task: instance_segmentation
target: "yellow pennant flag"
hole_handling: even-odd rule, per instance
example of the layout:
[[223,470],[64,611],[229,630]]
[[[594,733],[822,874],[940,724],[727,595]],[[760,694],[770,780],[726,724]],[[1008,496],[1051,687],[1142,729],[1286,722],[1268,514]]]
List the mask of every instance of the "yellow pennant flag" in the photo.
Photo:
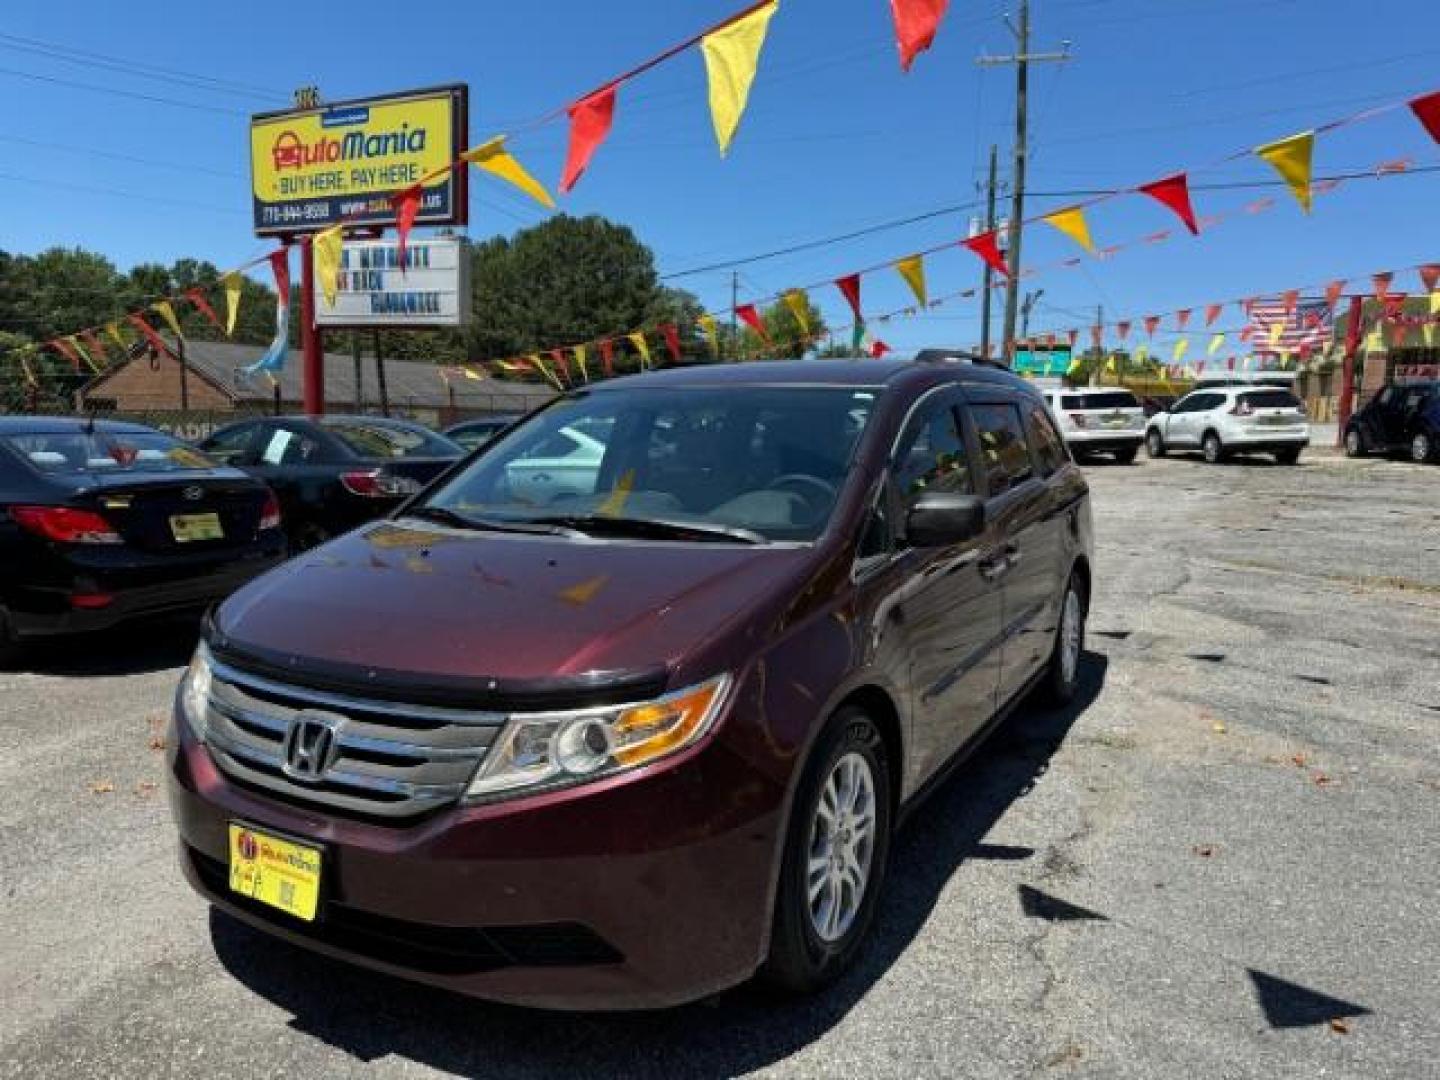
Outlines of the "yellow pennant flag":
[[928,302],[923,257],[917,254],[897,261],[894,265],[896,269],[909,286],[921,306],[925,306]]
[[183,337],[182,332],[172,305],[168,300],[161,300],[152,305],[152,310],[157,311],[177,338]]
[[1223,333],[1217,333],[1212,336],[1207,349],[1207,355],[1214,356],[1220,349],[1223,345],[1227,336]]
[[1273,346],[1277,345],[1285,329],[1285,324],[1283,320],[1279,320],[1272,324],[1268,333],[1269,344]]
[[627,338],[634,346],[640,355],[642,363],[642,368],[648,369],[651,365],[651,359],[648,344],[643,333],[638,331],[627,335]]
[[1082,209],[1078,206],[1046,215],[1042,220],[1073,240],[1089,253],[1094,254],[1095,250]]
[[1181,338],[1175,344],[1172,357],[1172,362],[1177,363],[1181,360],[1188,350],[1189,342],[1189,338]]
[[1381,325],[1377,322],[1372,329],[1366,336],[1365,341],[1365,348],[1367,352],[1379,352],[1385,350],[1384,340]]
[[713,354],[718,358],[719,352],[718,334],[716,319],[710,314],[700,314],[697,319],[705,334]]
[[532,365],[534,369],[538,371],[558,390],[564,389],[557,375],[546,365],[538,354],[531,354],[526,359]]
[[1106,372],[1112,374],[1117,374],[1117,359],[1115,355],[1111,354],[1108,359],[1105,368]]
[[312,240],[312,255],[327,307],[335,307],[338,291],[338,278],[343,244],[342,227],[338,225],[315,234]]
[[1072,377],[1079,373],[1083,368],[1083,361],[1077,356],[1071,358],[1071,361],[1065,373],[1067,377]]
[[225,274],[221,280],[225,295],[227,311],[226,318],[226,336],[233,336],[233,334],[240,305],[243,286],[243,277],[238,271],[232,271]]
[[778,9],[778,0],[773,1],[704,37],[701,42],[709,84],[709,100],[713,124],[721,155],[726,154],[744,112],[770,21]]
[[127,349],[127,345],[117,322],[111,322],[104,327],[105,331],[110,338],[116,343],[117,347],[123,351]]
[[1312,200],[1311,185],[1314,132],[1308,131],[1288,138],[1257,147],[1254,152],[1272,166],[1289,185],[1294,195],[1306,213],[1310,213]]
[[584,381],[588,384],[589,378],[587,360],[587,345],[582,344],[573,347],[572,351]]
[[808,296],[800,289],[791,289],[784,293],[783,300],[795,318],[802,334],[806,338],[810,337],[809,310]]
[[1137,364],[1143,364],[1148,358],[1148,350],[1149,346],[1144,343],[1140,343],[1137,347],[1134,353],[1134,359]]
[[1440,337],[1440,325],[1433,322],[1428,322],[1423,324],[1422,331],[1426,348],[1435,348]]
[[554,209],[556,204],[547,189],[528,172],[505,148],[506,136],[500,135],[493,138],[478,146],[467,150],[461,155],[462,159],[512,184],[548,208]]
[[465,378],[474,381],[484,381],[487,377],[484,372],[469,366],[462,366],[460,370]]
[[33,387],[38,386],[38,380],[33,369],[28,360],[26,351],[23,351],[18,354],[18,359],[25,377],[27,384]]
[[94,373],[98,374],[101,370],[100,366],[85,347],[81,343],[76,336],[72,335],[66,339]]
[[1440,314],[1440,290],[1437,290],[1430,295],[1430,314]]

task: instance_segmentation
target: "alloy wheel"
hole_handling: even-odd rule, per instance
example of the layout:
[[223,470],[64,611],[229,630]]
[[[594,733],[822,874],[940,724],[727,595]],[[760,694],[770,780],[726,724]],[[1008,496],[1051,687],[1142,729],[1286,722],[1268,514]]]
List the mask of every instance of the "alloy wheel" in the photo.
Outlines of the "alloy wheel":
[[869,882],[876,835],[876,807],[875,780],[868,759],[853,751],[845,753],[835,764],[822,787],[813,818],[806,865],[807,902],[812,929],[824,941],[831,944],[846,935],[861,908]]
[[1204,459],[1209,463],[1216,464],[1221,460],[1222,450],[1219,438],[1213,434],[1205,436],[1202,446]]
[[1434,448],[1429,435],[1424,432],[1419,432],[1413,437],[1411,445],[1411,455],[1413,462],[1424,463],[1430,460]]
[[1345,442],[1345,448],[1347,456],[1354,458],[1358,458],[1362,456],[1364,452],[1363,443],[1359,431],[1353,428],[1346,433]]
[[1066,686],[1072,685],[1076,677],[1082,644],[1083,628],[1083,619],[1079,597],[1073,587],[1067,590],[1062,613],[1060,633],[1060,656],[1061,678]]

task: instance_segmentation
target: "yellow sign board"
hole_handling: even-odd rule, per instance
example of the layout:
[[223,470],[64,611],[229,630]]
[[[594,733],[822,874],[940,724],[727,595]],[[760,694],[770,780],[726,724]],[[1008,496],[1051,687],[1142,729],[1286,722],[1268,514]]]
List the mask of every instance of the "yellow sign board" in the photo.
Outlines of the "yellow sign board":
[[396,216],[390,197],[418,183],[424,183],[417,225],[464,225],[467,220],[468,170],[449,168],[468,143],[467,86],[459,85],[430,90],[335,103],[316,108],[256,115],[251,122],[250,149],[255,232],[260,235],[314,232],[340,223],[358,226],[391,224]]

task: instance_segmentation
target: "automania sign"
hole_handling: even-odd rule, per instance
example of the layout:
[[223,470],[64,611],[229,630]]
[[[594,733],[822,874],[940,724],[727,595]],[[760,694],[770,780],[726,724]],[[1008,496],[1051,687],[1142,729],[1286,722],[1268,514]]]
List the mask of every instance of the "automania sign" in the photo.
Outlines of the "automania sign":
[[404,328],[458,327],[468,321],[470,306],[469,247],[460,237],[420,237],[412,234],[407,244],[404,268],[399,265],[398,243],[392,240],[346,241],[342,250],[336,304],[330,308],[321,300],[317,302],[317,325],[329,328],[349,327]]
[[390,197],[441,169],[441,174],[425,184],[417,223],[432,225],[466,224],[468,171],[446,167],[458,157],[467,138],[467,87],[460,85],[332,104],[316,108],[253,116],[250,137],[254,222],[257,235],[313,232],[341,222],[356,226],[389,224],[395,219]]

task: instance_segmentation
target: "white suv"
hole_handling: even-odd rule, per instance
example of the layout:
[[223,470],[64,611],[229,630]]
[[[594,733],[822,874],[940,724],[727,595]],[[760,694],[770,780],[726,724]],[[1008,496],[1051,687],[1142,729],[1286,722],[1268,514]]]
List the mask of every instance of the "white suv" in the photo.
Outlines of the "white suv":
[[1232,454],[1271,453],[1280,465],[1295,465],[1309,441],[1309,426],[1302,402],[1289,390],[1248,386],[1227,386],[1195,390],[1177,402],[1172,408],[1151,418],[1146,431],[1146,446],[1149,457],[1163,457],[1167,452],[1200,450],[1207,462],[1218,463]]
[[1078,460],[1094,453],[1110,453],[1121,465],[1133,462],[1144,439],[1145,417],[1143,408],[1133,393],[1123,389],[1079,389],[1049,389],[1042,391],[1073,457]]

